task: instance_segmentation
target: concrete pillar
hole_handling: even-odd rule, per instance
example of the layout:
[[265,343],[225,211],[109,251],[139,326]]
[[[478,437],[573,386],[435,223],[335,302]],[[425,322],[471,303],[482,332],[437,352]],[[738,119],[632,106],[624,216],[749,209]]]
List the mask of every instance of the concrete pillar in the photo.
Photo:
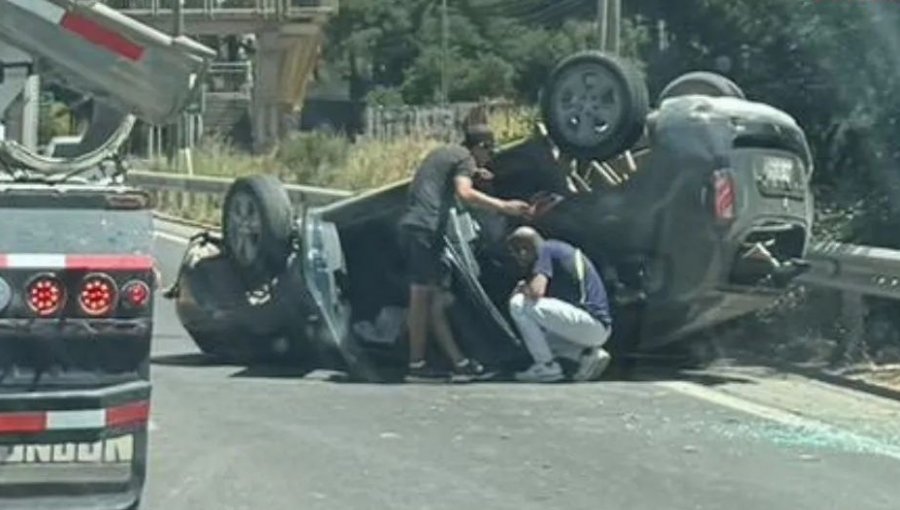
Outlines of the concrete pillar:
[[22,95],[22,105],[21,144],[32,151],[36,151],[38,146],[38,135],[40,112],[40,77],[37,75],[32,75],[27,79]]
[[279,103],[279,92],[278,87],[280,81],[282,51],[279,44],[279,35],[276,30],[257,34],[257,48],[253,96],[252,101],[252,118],[254,151],[264,151],[273,146],[280,139],[280,129],[281,107]]
[[257,34],[257,50],[254,81],[252,111],[254,150],[264,151],[270,148],[287,135],[292,127],[291,119],[305,97],[306,87],[318,58],[322,32],[319,27],[301,25],[297,26],[286,25],[274,30]]
[[0,64],[3,68],[3,79],[0,83],[0,140],[7,139],[20,141],[22,130],[22,91],[28,81],[29,70],[28,65],[32,63],[31,56],[10,45],[0,42]]

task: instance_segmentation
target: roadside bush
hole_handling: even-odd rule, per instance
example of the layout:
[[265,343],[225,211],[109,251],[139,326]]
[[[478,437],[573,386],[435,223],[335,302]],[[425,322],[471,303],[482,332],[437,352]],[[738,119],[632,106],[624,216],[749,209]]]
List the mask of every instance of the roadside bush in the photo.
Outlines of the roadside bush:
[[[248,154],[233,147],[220,138],[208,138],[193,150],[194,174],[224,177],[236,177],[261,173],[269,173],[277,176],[284,182],[357,191],[380,187],[408,177],[429,151],[443,143],[423,136],[410,136],[387,140],[360,138],[354,143],[341,134],[323,132],[297,133],[282,143],[272,153],[259,155]],[[499,145],[529,137],[533,133],[536,110],[517,108],[497,111],[488,116],[487,121],[495,131]],[[152,165],[155,171],[172,171],[163,160]]]

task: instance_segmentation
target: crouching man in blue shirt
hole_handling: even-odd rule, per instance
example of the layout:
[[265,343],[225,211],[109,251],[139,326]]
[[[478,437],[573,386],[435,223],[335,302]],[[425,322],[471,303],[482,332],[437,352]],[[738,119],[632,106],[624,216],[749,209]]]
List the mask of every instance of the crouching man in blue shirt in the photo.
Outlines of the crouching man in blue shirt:
[[595,381],[609,365],[611,357],[602,347],[611,335],[612,321],[605,287],[594,265],[580,250],[562,241],[545,239],[532,227],[520,227],[509,236],[508,241],[515,258],[530,274],[529,279],[519,282],[510,300],[510,312],[534,361],[530,368],[516,375],[517,380],[525,382],[555,382],[565,378],[557,359],[566,358],[577,362],[578,368],[572,378],[577,381]]

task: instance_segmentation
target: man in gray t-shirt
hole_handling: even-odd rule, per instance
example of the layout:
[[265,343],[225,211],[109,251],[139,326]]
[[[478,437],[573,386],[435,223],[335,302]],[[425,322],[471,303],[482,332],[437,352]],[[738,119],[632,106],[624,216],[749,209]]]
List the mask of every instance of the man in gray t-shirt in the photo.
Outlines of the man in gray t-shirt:
[[425,361],[426,342],[429,326],[433,327],[442,348],[454,363],[454,375],[463,379],[481,378],[487,375],[484,369],[477,361],[468,359],[461,353],[453,337],[446,315],[448,299],[439,289],[445,270],[441,261],[444,234],[450,211],[457,196],[465,203],[490,209],[512,216],[524,216],[530,212],[529,203],[516,200],[500,200],[475,189],[472,178],[479,175],[489,178],[491,173],[482,168],[490,161],[494,145],[493,133],[487,126],[477,125],[468,127],[463,146],[447,146],[436,149],[427,156],[417,171],[410,186],[407,210],[400,222],[400,241],[405,252],[410,280],[409,332],[410,340],[409,379],[434,379],[442,376],[427,367]]

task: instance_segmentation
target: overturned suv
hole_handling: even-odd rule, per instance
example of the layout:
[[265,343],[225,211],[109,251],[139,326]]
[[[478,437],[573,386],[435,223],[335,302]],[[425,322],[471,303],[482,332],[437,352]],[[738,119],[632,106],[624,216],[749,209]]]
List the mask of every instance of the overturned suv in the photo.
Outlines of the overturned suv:
[[[580,246],[601,271],[613,300],[614,330],[610,344],[614,359],[626,360],[625,354],[657,348],[771,304],[784,286],[804,270],[812,220],[811,155],[803,132],[790,116],[770,106],[747,100],[737,85],[720,75],[699,72],[682,75],[667,86],[651,112],[646,85],[627,64],[595,52],[582,52],[561,61],[549,77],[541,98],[542,121],[531,138],[500,148],[491,165],[495,176],[488,191],[501,197],[556,204],[531,222],[546,235]],[[403,256],[396,239],[396,225],[406,203],[408,180],[318,207],[302,206],[296,214],[285,190],[273,177],[260,175],[236,180],[225,198],[222,235],[205,232],[196,236],[184,259],[177,284],[170,289],[181,321],[203,352],[237,361],[292,360],[309,368],[338,368],[369,380],[386,380],[403,373],[406,359],[403,318],[407,295]],[[480,211],[453,210],[446,235],[445,258],[453,269],[451,322],[464,348],[496,369],[513,371],[530,362],[507,315],[507,299],[520,275],[502,241],[515,225],[507,218]]]

